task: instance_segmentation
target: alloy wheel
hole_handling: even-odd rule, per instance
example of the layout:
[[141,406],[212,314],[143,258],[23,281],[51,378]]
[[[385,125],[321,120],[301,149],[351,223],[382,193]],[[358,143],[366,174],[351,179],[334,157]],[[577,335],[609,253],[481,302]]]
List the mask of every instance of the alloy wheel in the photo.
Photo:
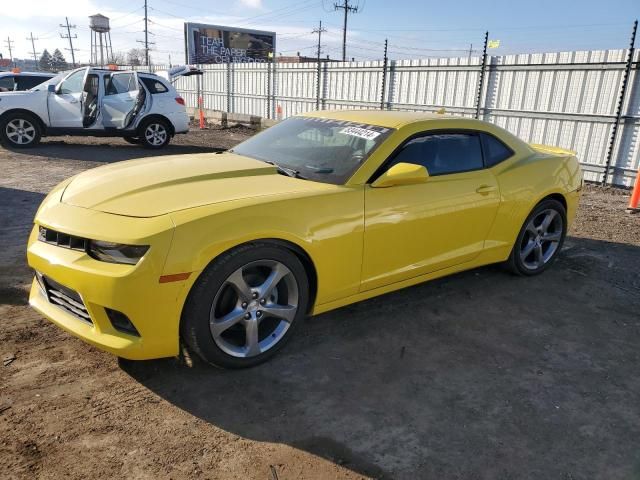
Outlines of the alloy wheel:
[[547,209],[542,211],[532,218],[527,225],[520,247],[520,258],[524,267],[530,270],[536,270],[540,268],[550,261],[558,250],[563,233],[563,221],[562,217],[558,211],[554,209]]
[[5,132],[10,141],[18,145],[27,145],[34,141],[36,134],[36,130],[33,124],[28,120],[20,118],[17,118],[10,121],[6,124]]
[[165,143],[168,133],[164,125],[157,123],[151,123],[145,130],[145,137],[148,143],[153,146],[159,146]]
[[235,357],[246,358],[257,356],[271,349],[282,339],[294,320],[298,309],[299,299],[298,284],[292,272],[283,264],[274,260],[262,260],[249,263],[238,269],[227,278],[214,297],[210,313],[210,332],[217,346],[226,353]]

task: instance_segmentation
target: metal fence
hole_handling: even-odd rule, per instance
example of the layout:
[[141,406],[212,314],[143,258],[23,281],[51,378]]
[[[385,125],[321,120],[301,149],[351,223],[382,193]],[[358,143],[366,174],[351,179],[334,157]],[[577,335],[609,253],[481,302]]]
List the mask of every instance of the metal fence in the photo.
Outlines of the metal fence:
[[[274,118],[283,118],[314,109],[347,109],[378,108],[432,112],[444,107],[447,113],[475,117],[478,98],[480,118],[498,124],[528,142],[555,145],[576,151],[585,171],[586,180],[602,181],[626,66],[628,50],[604,50],[525,54],[487,57],[482,90],[478,96],[483,57],[468,57],[389,61],[386,66],[382,61],[355,62],[299,63],[205,65],[203,77],[181,78],[176,85],[190,107],[198,107],[198,97],[202,96],[204,108]],[[616,141],[611,153],[611,165],[607,182],[619,185],[631,185],[640,164],[640,76],[638,72],[638,52],[634,53]]]

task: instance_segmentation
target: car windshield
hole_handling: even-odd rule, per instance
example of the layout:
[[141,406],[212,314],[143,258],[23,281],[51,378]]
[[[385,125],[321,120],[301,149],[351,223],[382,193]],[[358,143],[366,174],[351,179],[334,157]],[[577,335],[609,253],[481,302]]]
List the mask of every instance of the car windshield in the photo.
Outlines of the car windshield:
[[366,124],[331,119],[302,117],[293,117],[275,125],[236,146],[231,152],[277,165],[289,175],[325,183],[343,184],[384,140],[391,133],[392,129]]
[[40,84],[30,89],[30,91],[35,91],[46,90],[48,89],[48,85],[52,84],[53,85],[57,85],[64,77],[68,72],[64,72],[55,76],[47,81]]

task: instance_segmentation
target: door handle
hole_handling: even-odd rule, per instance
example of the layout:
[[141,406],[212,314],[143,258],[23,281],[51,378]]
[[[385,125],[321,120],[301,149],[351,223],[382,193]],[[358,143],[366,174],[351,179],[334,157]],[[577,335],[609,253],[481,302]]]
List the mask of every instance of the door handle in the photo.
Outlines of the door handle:
[[494,186],[490,185],[482,185],[476,189],[476,192],[482,194],[487,194],[495,191],[498,189]]
[[135,99],[126,99],[125,101],[130,103],[131,102],[135,101],[133,100]]
[[78,100],[74,99],[69,101],[70,104],[74,104],[78,103]]

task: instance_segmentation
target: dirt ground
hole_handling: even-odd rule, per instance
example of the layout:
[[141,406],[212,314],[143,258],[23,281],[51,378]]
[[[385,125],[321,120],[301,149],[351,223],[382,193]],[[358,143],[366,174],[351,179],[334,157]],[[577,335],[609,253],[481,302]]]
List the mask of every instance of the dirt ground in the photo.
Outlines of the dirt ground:
[[[18,153],[0,149],[0,369],[0,477],[55,479],[119,478],[226,479],[347,479],[366,478],[427,479],[639,479],[640,467],[640,215],[625,214],[628,192],[587,186],[575,224],[558,261],[550,271],[536,278],[515,278],[494,265],[396,292],[309,319],[296,338],[272,361],[247,371],[222,371],[197,363],[190,368],[173,359],[143,362],[121,362],[62,332],[26,306],[30,275],[25,262],[25,244],[35,210],[46,192],[63,178],[102,164],[151,154],[119,139],[50,139],[36,149]],[[161,154],[213,151],[231,146],[249,134],[243,129],[192,131]]]

